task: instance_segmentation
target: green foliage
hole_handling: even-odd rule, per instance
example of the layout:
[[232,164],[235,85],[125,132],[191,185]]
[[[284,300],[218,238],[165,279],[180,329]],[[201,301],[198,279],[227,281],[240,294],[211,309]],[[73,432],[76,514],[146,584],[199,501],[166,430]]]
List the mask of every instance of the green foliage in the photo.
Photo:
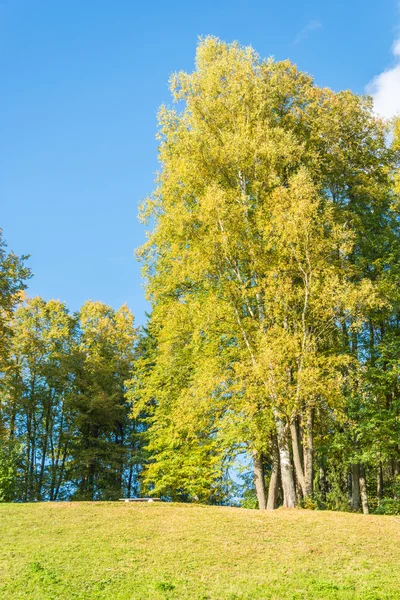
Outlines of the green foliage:
[[392,498],[382,498],[373,511],[375,514],[386,515],[400,515],[400,500]]
[[301,508],[311,510],[316,510],[321,507],[317,500],[310,497],[305,497],[307,498],[302,499],[299,504]]
[[373,115],[371,100],[346,91],[338,93],[320,87],[288,61],[261,60],[254,50],[209,37],[199,42],[194,73],[178,73],[171,78],[171,93],[180,110],[161,107],[159,115],[160,171],[155,192],[142,206],[143,220],[151,218],[154,226],[145,245],[139,250],[148,282],[147,293],[153,307],[151,322],[152,349],[144,370],[132,383],[129,391],[134,413],[148,411],[147,449],[152,456],[144,476],[151,490],[174,498],[174,489],[189,499],[195,496],[209,502],[225,467],[243,447],[268,459],[274,434],[289,457],[289,424],[293,459],[302,496],[309,496],[313,470],[299,454],[315,441],[314,458],[326,462],[326,487],[320,501],[338,509],[348,508],[347,473],[353,463],[376,467],[378,460],[390,461],[398,451],[398,359],[399,321],[398,266],[400,262],[397,203],[394,180],[398,163],[397,136],[392,148],[386,144],[387,126]]
[[[31,273],[25,264],[28,256],[19,257],[12,252],[7,252],[7,246],[3,238],[3,232],[0,228],[0,372],[7,368],[7,362],[10,350],[10,339],[12,332],[10,321],[13,311],[18,304],[26,287],[26,280],[31,277]],[[2,384],[2,380],[0,377],[0,388]]]
[[240,505],[242,508],[251,509],[257,509],[259,508],[258,501],[256,495],[256,493],[254,489],[250,488],[245,490],[242,497],[240,501]]
[[17,461],[11,461],[7,474],[12,469],[13,498],[17,500],[56,500],[74,496],[80,499],[117,499],[124,493],[132,494],[138,483],[138,469],[142,463],[138,453],[140,446],[136,431],[138,424],[129,417],[129,406],[125,398],[125,381],[130,375],[135,357],[136,330],[133,324],[133,316],[125,306],[115,310],[101,303],[86,302],[78,314],[72,316],[63,303],[53,300],[47,302],[38,297],[26,301],[17,308],[11,321],[12,329],[8,367],[2,379],[1,412],[5,447],[16,445],[21,450]]
[[14,499],[16,490],[15,489],[18,464],[21,454],[21,448],[14,442],[5,442],[0,439],[0,502],[9,502]]
[[76,365],[75,369],[74,394],[70,404],[74,417],[75,434],[72,440],[71,461],[69,467],[69,477],[79,483],[74,498],[79,499],[118,499],[121,494],[121,486],[123,475],[123,466],[126,462],[133,444],[132,431],[133,422],[128,419],[128,408],[125,398],[125,381],[131,373],[135,356],[135,342],[137,334],[133,324],[133,316],[125,305],[116,311],[102,303],[89,301],[84,304],[78,315],[79,330],[75,352]]

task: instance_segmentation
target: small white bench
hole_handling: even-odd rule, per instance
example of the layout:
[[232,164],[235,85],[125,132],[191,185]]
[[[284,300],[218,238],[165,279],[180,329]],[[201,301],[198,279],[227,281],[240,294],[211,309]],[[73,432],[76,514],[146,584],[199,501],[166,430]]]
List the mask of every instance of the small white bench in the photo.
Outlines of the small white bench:
[[143,498],[121,498],[120,501],[125,502],[161,502],[161,499],[159,498],[154,498],[147,497]]

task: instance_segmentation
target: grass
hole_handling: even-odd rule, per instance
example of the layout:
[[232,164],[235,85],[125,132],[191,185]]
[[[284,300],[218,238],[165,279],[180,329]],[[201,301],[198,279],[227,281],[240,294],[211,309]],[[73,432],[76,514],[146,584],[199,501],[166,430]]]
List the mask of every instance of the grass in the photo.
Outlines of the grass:
[[367,600],[400,599],[400,518],[299,510],[279,510],[272,513],[233,508],[175,504],[77,503],[48,503],[42,504],[0,504],[0,599],[5,600],[141,600],[186,599],[190,600],[343,599],[358,598]]

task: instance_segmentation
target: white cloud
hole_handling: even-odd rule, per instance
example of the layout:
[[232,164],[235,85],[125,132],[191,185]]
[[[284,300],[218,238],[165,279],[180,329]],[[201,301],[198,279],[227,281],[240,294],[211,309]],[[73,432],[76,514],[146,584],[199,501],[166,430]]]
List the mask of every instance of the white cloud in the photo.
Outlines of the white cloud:
[[313,31],[321,28],[322,26],[321,22],[317,20],[312,20],[299,32],[294,41],[294,44],[297,44],[303,40],[308,37],[309,33]]
[[392,49],[394,56],[398,57],[396,56],[400,57],[400,38],[393,43],[393,45]]
[[394,65],[373,78],[371,82],[366,87],[366,92],[372,96],[374,100],[374,109],[379,115],[386,118],[390,118],[400,113],[400,38],[393,43],[392,50],[394,58]]

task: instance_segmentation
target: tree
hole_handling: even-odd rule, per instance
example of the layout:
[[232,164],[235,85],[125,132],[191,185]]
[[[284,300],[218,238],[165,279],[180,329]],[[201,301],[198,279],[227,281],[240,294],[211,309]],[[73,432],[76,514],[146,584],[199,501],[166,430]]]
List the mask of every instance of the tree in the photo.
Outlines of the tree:
[[54,300],[46,301],[38,297],[27,300],[16,310],[11,324],[13,333],[10,348],[9,365],[3,380],[2,415],[5,428],[3,449],[0,453],[0,478],[4,499],[24,501],[58,500],[73,497],[80,499],[116,499],[126,492],[130,495],[136,483],[134,470],[141,457],[136,438],[136,423],[129,418],[129,406],[125,398],[125,381],[130,376],[135,355],[136,331],[133,325],[133,316],[125,305],[116,311],[100,302],[86,302],[78,314],[71,316],[64,303]]
[[25,264],[27,256],[19,257],[12,252],[7,252],[7,247],[2,235],[2,229],[0,229],[0,499],[7,499],[12,497],[17,456],[19,448],[8,440],[9,433],[7,427],[7,423],[4,417],[4,382],[10,366],[10,349],[12,337],[12,320],[13,312],[21,299],[23,291],[26,287],[26,282],[32,274]]
[[[338,93],[316,87],[310,78],[289,62],[262,61],[252,49],[206,37],[198,46],[195,73],[175,75],[171,80],[172,97],[184,107],[178,111],[162,107],[159,114],[161,170],[156,191],[143,207],[142,216],[154,220],[154,229],[139,253],[145,265],[155,338],[154,369],[143,386],[142,399],[152,403],[153,415],[149,432],[149,448],[155,454],[147,472],[157,492],[179,489],[190,499],[198,495],[194,486],[202,477],[201,466],[212,464],[201,484],[202,493],[220,478],[224,461],[245,447],[253,454],[259,507],[267,506],[263,465],[275,465],[271,495],[277,496],[277,469],[273,449],[277,443],[284,504],[290,507],[313,493],[315,455],[314,432],[324,427],[334,414],[345,414],[347,399],[361,395],[354,376],[361,368],[362,357],[346,341],[343,329],[353,338],[362,335],[369,311],[378,311],[385,305],[377,280],[368,273],[372,253],[365,236],[374,230],[374,240],[381,239],[385,219],[390,219],[390,200],[394,155],[385,142],[386,126],[372,115],[370,100],[348,92]],[[373,249],[383,261],[391,260],[383,246]]]
[[65,463],[71,441],[70,437],[68,404],[71,392],[70,357],[73,344],[75,322],[62,302],[53,300],[47,302],[39,297],[27,300],[14,314],[10,364],[5,380],[5,399],[4,414],[8,425],[9,443],[17,443],[23,447],[23,455],[20,459],[17,474],[17,493],[21,499],[28,500],[57,499],[65,474]]
[[135,356],[135,345],[137,334],[133,322],[133,316],[127,307],[123,306],[116,311],[100,302],[87,301],[78,313],[79,333],[74,360],[74,395],[70,405],[74,415],[71,460],[69,467],[69,477],[75,482],[77,489],[74,497],[78,499],[117,499],[121,496],[128,465],[128,493],[130,490],[131,470],[136,449],[134,442],[134,422],[129,419],[129,407],[125,397],[126,389],[125,382],[130,376]]
[[0,362],[0,371],[4,371],[7,363],[10,334],[10,321],[13,311],[20,300],[22,291],[26,288],[26,281],[31,276],[31,272],[25,265],[28,256],[19,257],[12,252],[7,252],[7,246],[2,236],[2,229],[0,229]]

